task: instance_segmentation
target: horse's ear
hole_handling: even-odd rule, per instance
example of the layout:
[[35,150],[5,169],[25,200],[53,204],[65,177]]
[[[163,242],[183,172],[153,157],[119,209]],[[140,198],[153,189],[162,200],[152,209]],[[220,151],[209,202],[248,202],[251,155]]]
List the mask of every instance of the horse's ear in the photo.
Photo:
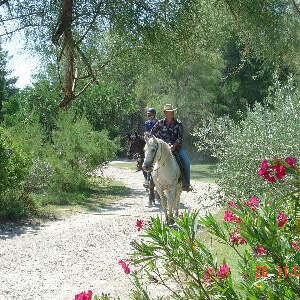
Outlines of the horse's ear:
[[157,142],[157,140],[155,136],[153,134],[152,137],[155,142]]

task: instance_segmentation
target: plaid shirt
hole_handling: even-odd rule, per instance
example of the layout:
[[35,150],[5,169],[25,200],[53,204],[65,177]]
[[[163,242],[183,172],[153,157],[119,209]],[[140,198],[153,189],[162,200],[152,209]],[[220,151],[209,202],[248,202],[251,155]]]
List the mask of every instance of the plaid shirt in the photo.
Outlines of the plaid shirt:
[[181,146],[183,142],[183,126],[181,122],[181,121],[175,119],[172,123],[167,123],[166,119],[164,119],[157,121],[157,122],[154,126],[151,131],[151,135],[152,134],[158,138],[159,138],[166,142],[176,146]]

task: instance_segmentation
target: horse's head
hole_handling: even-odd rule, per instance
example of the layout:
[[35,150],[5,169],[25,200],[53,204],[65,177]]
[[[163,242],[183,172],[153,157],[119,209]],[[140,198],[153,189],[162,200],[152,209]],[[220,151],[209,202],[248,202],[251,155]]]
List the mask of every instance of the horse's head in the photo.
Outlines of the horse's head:
[[137,154],[142,153],[145,145],[145,143],[144,139],[135,132],[134,134],[127,134],[128,143],[127,152],[127,156],[129,159],[133,159],[134,155]]
[[146,143],[144,150],[145,154],[145,158],[144,161],[143,166],[142,166],[145,171],[150,172],[153,170],[153,165],[158,151],[159,145],[158,140],[153,136],[149,135],[145,135],[145,139]]

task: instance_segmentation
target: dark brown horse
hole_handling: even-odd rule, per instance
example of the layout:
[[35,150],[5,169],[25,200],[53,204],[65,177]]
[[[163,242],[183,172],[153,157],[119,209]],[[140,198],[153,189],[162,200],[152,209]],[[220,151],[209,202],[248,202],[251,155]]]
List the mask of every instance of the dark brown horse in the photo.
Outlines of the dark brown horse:
[[[144,147],[146,143],[144,139],[145,138],[141,136],[136,133],[132,134],[127,134],[128,144],[127,157],[130,159],[136,158],[137,160],[137,166],[138,170],[142,170],[142,165],[144,161]],[[154,185],[153,180],[150,174],[146,172],[142,171],[145,179],[145,185],[144,185],[149,194],[149,205],[155,204],[155,200]]]

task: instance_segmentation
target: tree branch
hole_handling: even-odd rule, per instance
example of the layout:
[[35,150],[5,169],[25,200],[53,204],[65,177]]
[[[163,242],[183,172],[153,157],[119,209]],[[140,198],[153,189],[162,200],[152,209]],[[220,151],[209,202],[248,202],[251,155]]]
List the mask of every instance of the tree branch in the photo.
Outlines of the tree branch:
[[0,2],[0,6],[4,5],[5,4],[9,5],[8,4],[9,0],[1,0]]
[[76,42],[75,41],[75,46],[79,45],[85,37],[92,27],[96,20],[99,15],[100,9],[101,5],[102,7],[103,1],[101,1],[98,5],[96,9],[96,12],[93,18],[88,27],[80,39]]
[[290,1],[292,4],[292,5],[297,13],[300,15],[300,9],[294,0],[290,0]]
[[89,75],[94,79],[92,80],[98,83],[98,82],[96,78],[91,66],[88,60],[85,56],[83,52],[81,50],[77,44],[76,48],[84,63],[88,69],[88,71]]
[[0,20],[0,21],[4,22],[13,21],[11,20],[16,20],[31,16],[38,15],[39,15],[39,14],[35,12],[36,13],[25,14],[27,15],[21,15],[14,17],[3,19]]
[[81,91],[76,94],[75,94],[74,98],[75,98],[81,95],[88,87],[88,86],[94,82],[93,78],[92,80],[87,83],[82,89]]
[[22,30],[28,27],[41,27],[41,25],[39,24],[37,25],[28,25],[30,26],[26,25],[24,26],[11,31],[3,34],[0,34],[0,37],[9,35]]

